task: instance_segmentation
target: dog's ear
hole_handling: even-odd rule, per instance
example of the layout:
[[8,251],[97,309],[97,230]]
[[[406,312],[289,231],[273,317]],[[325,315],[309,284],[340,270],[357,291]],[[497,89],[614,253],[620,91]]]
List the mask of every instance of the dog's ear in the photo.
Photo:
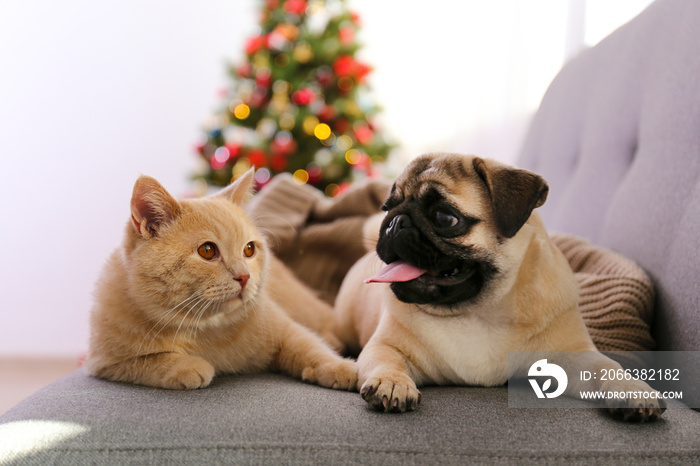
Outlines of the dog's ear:
[[485,184],[488,190],[496,224],[500,234],[507,238],[513,237],[530,217],[532,210],[544,204],[546,200],[549,188],[545,180],[540,176],[526,170],[513,168],[496,162],[475,157],[472,162],[475,171]]

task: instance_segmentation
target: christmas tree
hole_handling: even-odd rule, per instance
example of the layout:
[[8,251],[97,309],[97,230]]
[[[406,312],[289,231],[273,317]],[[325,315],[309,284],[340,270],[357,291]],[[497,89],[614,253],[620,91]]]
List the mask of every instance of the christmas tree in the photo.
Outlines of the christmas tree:
[[275,173],[290,172],[298,184],[311,183],[332,198],[348,182],[359,177],[378,177],[378,164],[384,161],[391,147],[379,132],[372,120],[378,109],[368,97],[366,79],[371,68],[354,57],[360,46],[355,39],[359,24],[358,16],[350,11],[341,0],[267,0],[262,3],[259,32],[248,39],[245,46],[245,59],[243,63],[230,69],[232,83],[226,94],[225,106],[205,128],[206,142],[198,146],[197,151],[207,163],[204,173],[196,176],[211,185],[224,186],[252,166],[257,167],[257,185],[264,185]]

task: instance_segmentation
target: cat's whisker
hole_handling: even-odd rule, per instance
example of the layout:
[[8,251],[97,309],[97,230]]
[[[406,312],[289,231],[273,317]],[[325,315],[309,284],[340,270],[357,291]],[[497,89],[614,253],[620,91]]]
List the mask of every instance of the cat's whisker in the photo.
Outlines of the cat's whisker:
[[258,296],[254,296],[256,297],[251,298],[249,302],[250,312],[257,316],[262,318],[263,322],[268,320],[268,313],[264,311],[258,300]]
[[258,221],[269,218],[273,218],[277,221],[281,220],[285,222],[287,226],[293,229],[297,229],[298,225],[293,224],[286,218],[281,216],[266,214],[268,215],[258,215],[254,217],[250,217],[250,218],[256,226],[256,228],[261,229],[261,226],[258,225]]
[[278,234],[271,230],[266,228],[258,227],[258,230],[263,233],[263,234],[268,240],[270,242],[274,241],[277,245],[278,247],[282,243]]
[[172,314],[172,317],[166,322],[162,326],[154,336],[150,340],[149,348],[160,333],[177,315],[181,311],[177,309],[186,306],[190,302],[199,298],[201,293],[196,290],[193,294],[165,312],[163,314],[152,326],[150,330],[144,336],[138,349],[137,354],[140,354],[144,344],[148,339],[148,337],[165,318]]
[[[199,325],[202,318],[205,313],[212,302],[209,301],[206,306],[202,307],[195,315],[194,319],[194,323],[192,326],[190,333],[190,339],[194,340],[199,329]],[[214,312],[218,312],[221,303],[216,303],[214,310]]]
[[[155,342],[158,336],[168,325],[171,322],[176,318],[180,311],[175,312],[169,311],[166,316],[172,313],[172,316],[167,321],[163,323],[159,330],[148,341],[147,334],[142,340],[141,347],[147,340],[149,343],[146,349],[148,350]],[[151,329],[154,330],[157,324]],[[140,353],[141,346],[139,349],[139,355]],[[159,322],[163,320],[162,317]]]
[[[164,323],[155,335],[151,338],[151,342],[149,345],[149,347],[154,343],[157,337],[184,309],[184,307],[177,312],[172,315],[168,321]],[[197,296],[193,298],[196,299],[195,303],[190,306],[189,309],[183,318],[183,322],[186,316],[190,313],[192,309],[199,305],[204,299],[201,293],[196,293]],[[179,332],[179,326],[178,329]]]
[[[192,311],[195,309],[196,304],[194,307],[193,305],[182,318],[180,323],[173,337],[172,346],[173,344],[173,352],[175,349],[175,344],[179,333],[181,329],[183,324]],[[210,301],[203,299],[197,302],[197,304],[204,303],[203,308],[206,309],[210,303]],[[196,315],[198,311],[196,311],[195,314]]]
[[167,316],[173,312],[179,312],[178,308],[186,306],[190,302],[200,297],[200,293],[196,291],[194,293],[184,300],[164,313],[161,317],[152,327],[146,335],[146,337],[154,330],[159,323],[163,321]]
[[275,243],[279,246],[281,243],[280,236],[270,229],[258,225],[258,221],[268,218],[273,218],[277,221],[283,220],[287,226],[293,230],[297,230],[298,226],[293,225],[289,220],[283,217],[276,216],[270,215],[259,215],[255,217],[251,217],[251,219],[256,226],[259,231],[267,233],[265,236],[272,240],[274,239]]
[[[272,343],[271,330],[275,327],[271,322],[271,318],[269,313],[264,312],[258,313],[261,317],[263,323],[263,327],[267,330],[264,334],[265,342],[266,345],[271,345]],[[254,309],[256,313],[260,308],[257,304]]]
[[191,342],[195,338],[199,321],[204,313],[206,309],[204,308],[202,309],[197,311],[194,316],[193,319],[193,323],[190,327],[188,335],[188,338]]

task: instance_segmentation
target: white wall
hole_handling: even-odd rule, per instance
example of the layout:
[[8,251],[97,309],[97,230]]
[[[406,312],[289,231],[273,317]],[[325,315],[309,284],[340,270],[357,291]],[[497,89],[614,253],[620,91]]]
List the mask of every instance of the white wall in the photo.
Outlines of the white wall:
[[575,51],[568,49],[569,2],[558,0],[503,0],[488,2],[480,0],[446,1],[432,1],[427,11],[410,2],[397,11],[393,2],[376,2],[372,0],[355,0],[355,4],[361,12],[364,25],[363,35],[368,45],[361,53],[377,68],[373,81],[374,90],[381,101],[392,102],[385,106],[384,120],[391,133],[399,136],[402,143],[401,153],[406,157],[413,157],[428,151],[454,151],[472,153],[508,161],[514,160],[531,113],[537,106],[546,87],[561,66],[567,54]]
[[[240,59],[244,39],[253,31],[257,20],[255,0],[100,0],[4,0],[0,4],[0,243],[4,250],[0,270],[0,355],[77,355],[86,349],[92,286],[104,260],[119,242],[128,217],[131,188],[140,172],[157,177],[174,194],[183,195],[191,188],[187,178],[197,163],[191,149],[200,134],[199,127],[219,102],[217,92],[225,83],[225,62]],[[428,150],[459,150],[512,161],[530,116],[546,86],[564,59],[582,40],[580,28],[570,28],[572,11],[579,12],[573,23],[580,26],[581,0],[502,0],[498,2],[434,0],[428,4],[350,0],[363,19],[363,57],[375,67],[372,82],[376,99],[385,107],[384,125],[404,146],[398,154],[415,155]],[[629,1],[640,7],[649,0]]]
[[403,160],[431,151],[452,151],[468,153],[514,162],[532,116],[550,82],[565,61],[586,47],[591,46],[646,7],[652,0],[611,1],[607,0],[434,0],[428,3],[408,2],[401,3],[370,0],[354,0],[350,3],[359,11],[363,23],[362,40],[367,46],[359,52],[375,67],[371,81],[376,98],[385,108],[383,115],[384,127],[402,143],[396,155]]

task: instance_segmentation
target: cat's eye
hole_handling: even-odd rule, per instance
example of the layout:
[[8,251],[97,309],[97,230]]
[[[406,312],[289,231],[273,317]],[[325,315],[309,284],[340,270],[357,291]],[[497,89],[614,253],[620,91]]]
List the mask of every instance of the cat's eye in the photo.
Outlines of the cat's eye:
[[250,242],[245,245],[243,252],[246,258],[248,258],[252,257],[255,253],[256,249],[255,244],[254,242]]
[[197,250],[198,254],[203,258],[207,260],[213,259],[217,254],[217,248],[215,244],[211,242],[207,242],[199,246]]

